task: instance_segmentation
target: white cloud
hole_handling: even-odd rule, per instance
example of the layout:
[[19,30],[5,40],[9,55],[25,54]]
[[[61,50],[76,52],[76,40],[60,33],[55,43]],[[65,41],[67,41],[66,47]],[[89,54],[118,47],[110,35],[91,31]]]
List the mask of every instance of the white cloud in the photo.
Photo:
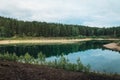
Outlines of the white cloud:
[[105,26],[115,26],[120,25],[120,16],[119,18],[120,10],[120,4],[119,6],[120,0],[51,0],[53,1],[49,0],[0,0],[0,15],[3,16],[11,17],[24,20],[36,20],[40,21],[55,22],[60,22],[65,23],[73,21],[72,23],[77,24],[81,24],[91,26],[100,26],[98,27]]

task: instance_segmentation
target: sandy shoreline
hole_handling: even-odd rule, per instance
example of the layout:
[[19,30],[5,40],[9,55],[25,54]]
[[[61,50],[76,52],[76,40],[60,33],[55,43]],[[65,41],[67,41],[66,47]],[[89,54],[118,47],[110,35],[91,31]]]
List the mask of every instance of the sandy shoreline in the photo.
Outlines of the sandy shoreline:
[[87,38],[83,39],[39,39],[25,40],[0,40],[0,45],[13,44],[26,44],[24,43],[31,44],[65,44],[76,43],[81,41],[85,41],[96,40],[119,40],[117,39],[94,39],[90,38]]
[[119,47],[117,43],[110,43],[102,46],[105,46],[103,47],[110,49],[120,51],[120,45]]
[[32,43],[33,44],[34,43],[38,44],[36,43],[41,44],[52,44],[56,43],[61,44],[65,44],[66,42],[66,44],[79,42],[80,41],[87,41],[92,40],[88,38],[86,39],[59,39],[61,40],[57,39],[56,40],[54,39],[50,39],[46,40],[48,39],[42,40],[44,39],[34,40],[35,39],[31,40],[1,40],[0,43],[1,45],[10,44],[19,44]]

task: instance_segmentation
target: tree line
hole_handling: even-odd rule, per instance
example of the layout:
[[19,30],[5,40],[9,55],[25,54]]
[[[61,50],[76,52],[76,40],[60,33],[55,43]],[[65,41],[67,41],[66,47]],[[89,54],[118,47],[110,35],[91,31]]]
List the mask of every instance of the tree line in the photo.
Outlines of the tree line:
[[105,36],[116,37],[120,37],[120,26],[116,27],[104,28],[92,27],[80,25],[69,25],[65,24],[53,23],[42,22],[32,21],[25,21],[9,18],[4,17],[0,16],[0,37],[12,37],[16,36],[21,37],[27,36],[34,37],[66,37],[83,36]]

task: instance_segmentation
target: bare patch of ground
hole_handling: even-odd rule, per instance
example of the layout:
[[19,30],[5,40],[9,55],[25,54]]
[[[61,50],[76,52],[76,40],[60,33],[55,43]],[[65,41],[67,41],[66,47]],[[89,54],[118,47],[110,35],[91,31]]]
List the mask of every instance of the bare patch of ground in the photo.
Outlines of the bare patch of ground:
[[0,44],[20,44],[29,43],[33,43],[46,44],[55,44],[53,43],[57,44],[56,43],[60,44],[64,44],[67,43],[65,44],[72,43],[73,43],[81,41],[88,41],[92,39],[89,38],[85,38],[87,39],[41,39],[35,40],[37,39],[33,40],[35,39],[29,40],[2,40],[1,39]]
[[25,43],[30,44],[65,44],[76,43],[81,41],[85,41],[96,40],[120,40],[118,39],[104,39],[100,38],[96,39],[89,38],[81,39],[46,39],[48,38],[42,39],[33,39],[35,38],[32,39],[28,40],[30,39],[25,39],[21,40],[23,39],[17,40],[0,40],[0,45],[11,44],[27,44]]
[[111,76],[96,74],[90,73],[92,74],[81,73],[83,72],[77,72],[67,71],[65,70],[52,68],[45,66],[36,65],[26,64],[15,62],[5,61],[1,61],[0,59],[0,80],[120,80],[120,76],[117,75]]
[[103,45],[104,47],[110,49],[120,51],[120,46],[116,43],[111,43]]

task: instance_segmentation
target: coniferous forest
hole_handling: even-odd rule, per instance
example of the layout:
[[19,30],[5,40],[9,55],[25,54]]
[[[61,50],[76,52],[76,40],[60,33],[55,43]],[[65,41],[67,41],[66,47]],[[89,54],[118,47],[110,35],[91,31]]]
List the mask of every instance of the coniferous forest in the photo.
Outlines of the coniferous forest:
[[116,37],[120,37],[120,26],[107,28],[106,27],[102,28],[93,27],[78,25],[70,25],[66,24],[52,23],[43,22],[31,21],[23,21],[15,19],[2,17],[0,15],[0,37],[12,37],[16,36],[21,37],[27,36],[30,37],[65,37],[82,36],[103,36]]

